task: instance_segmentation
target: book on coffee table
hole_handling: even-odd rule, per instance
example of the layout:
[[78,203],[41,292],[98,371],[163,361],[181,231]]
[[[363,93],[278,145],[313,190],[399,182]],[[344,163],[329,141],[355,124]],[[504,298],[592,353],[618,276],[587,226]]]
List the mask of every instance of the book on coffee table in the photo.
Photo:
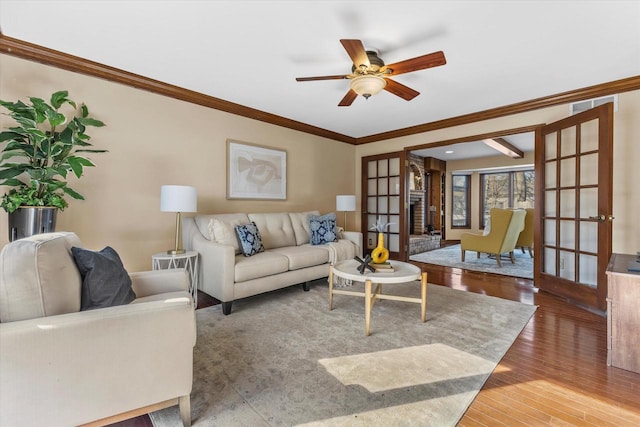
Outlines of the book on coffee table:
[[386,263],[371,263],[368,265],[375,269],[376,274],[377,273],[390,272],[394,272],[395,270],[392,265],[388,262],[384,262]]

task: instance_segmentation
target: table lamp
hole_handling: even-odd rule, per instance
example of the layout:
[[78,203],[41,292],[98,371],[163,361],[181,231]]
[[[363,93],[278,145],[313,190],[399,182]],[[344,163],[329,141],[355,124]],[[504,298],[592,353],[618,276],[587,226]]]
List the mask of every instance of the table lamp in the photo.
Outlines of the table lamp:
[[197,212],[197,195],[196,188],[191,186],[163,185],[161,188],[161,206],[160,208],[162,212],[176,212],[175,248],[167,251],[167,254],[172,255],[184,254],[186,252],[182,247],[181,224],[181,212]]
[[344,225],[345,231],[347,228],[347,212],[356,211],[356,195],[336,195],[336,211],[344,211]]

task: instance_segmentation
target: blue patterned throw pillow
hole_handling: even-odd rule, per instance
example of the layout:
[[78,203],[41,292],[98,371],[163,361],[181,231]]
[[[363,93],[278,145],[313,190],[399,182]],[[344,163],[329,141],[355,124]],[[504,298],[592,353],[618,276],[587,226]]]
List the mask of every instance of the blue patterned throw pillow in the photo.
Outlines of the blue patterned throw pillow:
[[241,249],[244,256],[251,256],[265,250],[261,238],[259,231],[255,223],[253,221],[252,223],[238,226],[235,228],[240,244]]
[[311,236],[310,240],[312,245],[319,245],[337,241],[336,222],[336,217],[335,213],[331,213],[321,216],[309,215],[310,228],[311,232]]

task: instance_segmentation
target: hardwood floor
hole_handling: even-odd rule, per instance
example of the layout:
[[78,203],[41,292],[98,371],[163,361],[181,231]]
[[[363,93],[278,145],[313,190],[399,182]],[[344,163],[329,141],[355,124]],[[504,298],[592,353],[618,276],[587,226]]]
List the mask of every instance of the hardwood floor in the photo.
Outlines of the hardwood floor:
[[[538,291],[530,280],[469,271],[419,263],[415,263],[428,273],[428,282],[458,289],[536,305],[538,309],[491,376],[460,422],[458,426],[571,426],[640,426],[640,374],[607,366],[606,318],[575,306],[557,297]],[[148,415],[117,424],[118,427],[151,427]],[[215,299],[199,293],[199,307],[218,303]]]

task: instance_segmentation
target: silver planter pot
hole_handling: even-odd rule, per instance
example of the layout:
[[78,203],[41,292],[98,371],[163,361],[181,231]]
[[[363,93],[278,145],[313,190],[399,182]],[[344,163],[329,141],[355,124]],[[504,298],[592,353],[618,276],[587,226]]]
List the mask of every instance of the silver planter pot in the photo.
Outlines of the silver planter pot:
[[12,241],[37,234],[51,232],[55,231],[57,212],[59,208],[51,207],[21,207],[9,215],[9,240]]

